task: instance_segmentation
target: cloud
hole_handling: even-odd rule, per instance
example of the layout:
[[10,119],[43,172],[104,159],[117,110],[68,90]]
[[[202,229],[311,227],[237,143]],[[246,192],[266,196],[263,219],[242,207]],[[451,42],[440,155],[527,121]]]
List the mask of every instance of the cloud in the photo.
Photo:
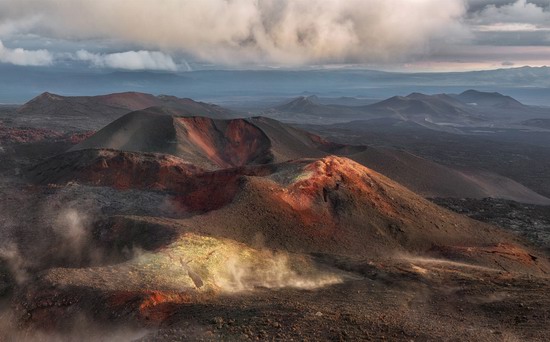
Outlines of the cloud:
[[[468,7],[468,11],[471,13],[479,12],[485,8],[495,6],[499,7],[512,4],[518,1],[516,0],[467,0]],[[531,3],[543,8],[550,7],[550,2],[547,0],[529,0],[528,3]]]
[[[73,1],[51,0],[0,0],[0,22],[25,20],[34,24],[25,31],[45,37],[78,41],[87,39],[115,41],[145,50],[160,50],[172,55],[181,54],[212,62],[232,64],[263,63],[282,64],[341,63],[351,62],[370,63],[400,61],[415,55],[423,55],[468,36],[468,30],[461,21],[466,12],[465,0],[345,0],[171,0],[158,1],[150,0],[77,0]],[[146,58],[157,60],[138,51],[142,56],[106,55],[100,58],[90,56],[90,61],[105,64],[127,65],[122,59],[139,60]]]
[[142,50],[138,51],[131,51],[107,54],[102,54],[92,53],[85,50],[79,50],[76,54],[76,59],[83,61],[87,61],[98,67],[106,67],[119,69],[136,70],[153,70],[176,71],[178,68],[172,57],[161,52],[155,51],[146,51]]
[[506,1],[502,1],[480,7],[478,11],[469,13],[468,21],[475,36],[473,43],[477,45],[524,46],[547,46],[550,41],[550,4],[523,0]]
[[54,59],[52,55],[49,51],[45,50],[27,50],[20,48],[11,49],[4,46],[0,39],[0,63],[5,63],[17,65],[30,66],[42,66],[51,65]]
[[545,7],[523,0],[517,0],[517,1],[499,6],[494,4],[487,6],[480,11],[473,14],[471,19],[474,24],[479,25],[486,30],[492,26],[497,32],[503,29],[511,30],[511,28],[517,27],[519,31],[523,31],[527,28],[534,31],[544,29],[550,29],[550,7]]
[[488,25],[480,25],[476,26],[476,30],[480,32],[531,32],[546,31],[550,31],[550,27],[544,28],[546,27],[540,27],[532,24],[524,23],[495,23]]

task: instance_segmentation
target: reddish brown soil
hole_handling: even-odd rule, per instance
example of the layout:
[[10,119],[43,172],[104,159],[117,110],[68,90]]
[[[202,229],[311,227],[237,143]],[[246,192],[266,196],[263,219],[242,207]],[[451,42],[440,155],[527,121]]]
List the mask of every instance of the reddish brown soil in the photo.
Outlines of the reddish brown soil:
[[259,158],[264,163],[270,161],[270,151],[271,146],[269,138],[259,129],[242,118],[228,121],[216,121],[208,118],[200,117],[190,117],[188,118],[175,118],[174,120],[179,124],[183,125],[190,143],[194,145],[202,154],[206,155],[208,159],[219,167],[223,168],[247,165],[256,162]]
[[15,127],[7,126],[0,121],[0,143],[5,144],[25,144],[43,142],[67,141],[71,144],[75,145],[91,137],[96,132],[92,131],[88,131],[68,133],[64,133],[53,130],[30,127]]
[[163,189],[175,189],[178,183],[190,176],[204,170],[184,162],[180,159],[169,155],[123,152],[108,150],[85,150],[66,153],[56,157],[36,166],[30,170],[29,174],[36,182],[44,184],[54,183],[59,184],[66,183],[70,181],[78,181],[89,184],[109,186],[119,189],[140,188]]
[[82,132],[70,133],[66,136],[69,142],[74,145],[78,144],[82,142],[90,137],[94,134],[95,134],[95,131],[84,131],[86,132]]
[[0,122],[0,143],[28,143],[47,140],[48,139],[59,139],[63,137],[63,134],[52,130],[32,128],[10,127],[5,126]]

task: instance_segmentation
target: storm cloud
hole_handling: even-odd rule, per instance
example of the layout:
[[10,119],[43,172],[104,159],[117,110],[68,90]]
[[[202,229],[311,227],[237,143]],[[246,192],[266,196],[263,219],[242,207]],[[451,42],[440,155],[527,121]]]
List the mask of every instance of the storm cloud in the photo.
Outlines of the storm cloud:
[[[544,54],[550,45],[550,2],[545,0],[345,0],[125,0],[0,0],[0,39],[11,49],[3,48],[0,62],[30,65],[48,65],[69,56],[95,67],[134,70],[146,69],[171,71],[188,69],[185,60],[220,66],[311,66],[331,64],[354,64],[374,66],[430,64],[435,61],[440,64],[466,62],[478,66],[501,66],[502,61],[516,56],[515,46],[538,47],[543,54],[525,56],[509,61],[518,64],[543,65],[548,58]],[[494,47],[508,47],[513,49],[500,58],[479,58],[480,49],[491,55]]]
[[412,1],[390,0],[255,0],[166,0],[162,1],[140,0],[88,0],[73,1],[51,0],[0,0],[0,25],[9,22],[25,22],[23,33],[68,40],[104,39],[117,41],[146,50],[160,50],[167,53],[181,53],[203,60],[225,64],[260,63],[291,64],[345,62],[381,62],[403,60],[412,55],[424,54],[448,42],[450,36],[461,40],[467,34],[460,20],[467,10],[463,0],[422,0]]
[[528,2],[525,0],[518,0],[515,2],[498,6],[494,5],[489,5],[485,7],[480,11],[473,14],[472,19],[473,23],[480,25],[486,30],[492,29],[496,31],[523,31],[530,30],[534,31],[539,30],[550,30],[550,8],[539,6],[537,4]]
[[524,0],[518,0],[513,2],[498,5],[494,4],[487,5],[476,12],[472,13],[469,17],[470,26],[475,34],[475,43],[482,45],[519,46],[550,46],[550,2],[546,1],[546,6],[537,3]]

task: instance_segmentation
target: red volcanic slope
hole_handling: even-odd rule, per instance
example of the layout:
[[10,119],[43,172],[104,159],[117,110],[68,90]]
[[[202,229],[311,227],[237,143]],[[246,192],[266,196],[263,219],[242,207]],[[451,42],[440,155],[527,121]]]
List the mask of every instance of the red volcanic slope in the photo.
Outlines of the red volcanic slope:
[[[72,180],[90,184],[126,188],[130,187],[163,190],[173,193],[173,204],[181,209],[182,213],[194,213],[191,218],[180,221],[164,220],[160,224],[176,225],[181,232],[192,231],[230,238],[253,245],[260,235],[266,247],[306,253],[332,253],[373,258],[386,258],[405,253],[440,255],[451,249],[459,254],[456,258],[495,268],[497,262],[507,268],[522,270],[525,264],[519,256],[528,254],[517,239],[497,229],[440,208],[385,177],[346,158],[328,157],[318,160],[307,159],[278,164],[251,166],[205,172],[172,157],[111,151],[78,151],[66,154],[66,163],[48,169],[47,164],[38,167],[33,171],[37,180],[49,173],[58,175],[58,179],[42,178],[42,182],[66,182]],[[549,271],[543,258],[528,265],[533,272]],[[506,249],[497,247],[503,242],[508,243],[514,251],[521,251],[507,258],[498,254]],[[78,154],[88,155],[88,162],[79,163]],[[495,251],[491,257],[484,250]]]
[[223,168],[253,164],[270,163],[273,159],[270,149],[271,142],[264,132],[244,119],[238,119],[227,121],[217,120],[201,117],[173,117],[179,153],[189,159],[195,156],[185,156],[189,153],[202,156],[208,161],[219,167]]
[[[545,258],[535,258],[525,263],[524,256],[534,252],[528,252],[515,237],[496,228],[440,208],[380,174],[348,159],[337,157],[327,157],[319,160],[301,160],[277,165],[268,176],[245,175],[238,181],[242,184],[232,201],[220,209],[187,219],[181,224],[188,229],[210,234],[220,235],[250,244],[256,243],[259,235],[267,247],[284,249],[296,252],[341,254],[371,258],[394,258],[406,253],[442,256],[433,247],[458,246],[461,252],[454,258],[494,268],[523,271],[527,268],[534,272],[549,272],[550,268]],[[513,247],[507,248],[497,247],[504,242]],[[186,202],[182,200],[181,205],[185,208]]]
[[274,120],[263,118],[217,120],[201,117],[188,117],[170,116],[147,109],[127,114],[104,128],[82,143],[76,146],[72,150],[96,148],[138,152],[153,152],[171,154],[204,168],[210,170],[253,164],[262,164],[304,157],[319,157],[327,154],[318,148],[329,149],[339,145],[330,144],[305,132],[282,124]]
[[217,120],[201,117],[182,117],[166,115],[166,112],[149,109],[127,114],[104,128],[71,150],[96,148],[138,152],[150,152],[170,154],[177,156],[204,169],[212,170],[231,167],[279,162],[302,158],[317,158],[333,154],[346,156],[395,180],[423,196],[432,197],[464,197],[477,198],[492,197],[508,199],[529,203],[550,204],[550,200],[507,178],[485,172],[470,171],[466,172],[458,171],[409,154],[405,152],[388,149],[359,146],[350,146],[331,143],[317,136],[271,119],[256,117],[247,119]]
[[63,184],[72,181],[77,181],[93,185],[107,185],[119,189],[139,188],[137,189],[175,189],[177,184],[194,174],[205,171],[174,156],[149,153],[135,153],[110,150],[85,150],[62,154],[51,159],[30,169],[29,174],[35,182],[43,184]]
[[107,186],[119,189],[135,189],[164,190],[175,194],[178,203],[188,211],[194,211],[203,212],[219,208],[231,202],[238,190],[239,184],[239,178],[243,175],[265,175],[270,172],[271,166],[230,169],[213,172],[209,172],[174,156],[152,153],[144,153],[124,152],[112,150],[85,150],[65,153],[36,166],[29,171],[28,176],[37,184],[64,184],[74,181],[90,185]]

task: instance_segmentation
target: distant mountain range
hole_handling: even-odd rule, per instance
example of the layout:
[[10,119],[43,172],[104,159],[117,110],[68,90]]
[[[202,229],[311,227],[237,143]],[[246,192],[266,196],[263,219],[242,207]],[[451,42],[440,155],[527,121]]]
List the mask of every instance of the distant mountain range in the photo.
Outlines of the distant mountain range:
[[[173,115],[200,115],[219,118],[231,116],[231,111],[215,105],[194,101],[190,99],[164,95],[155,96],[150,94],[135,92],[127,92],[96,96],[85,96],[67,97],[45,92],[18,108],[15,120],[16,124],[39,126],[43,128],[72,129],[76,130],[89,129],[97,129],[127,113],[157,106],[158,111]],[[55,121],[54,127],[50,126]]]
[[[385,100],[365,105],[370,100],[358,99],[350,97],[324,98],[315,95],[301,96],[269,109],[256,113],[286,122],[299,123],[309,123],[313,120],[319,123],[331,123],[378,119],[392,119],[413,122],[428,128],[458,133],[457,129],[464,127],[507,127],[511,125],[520,125],[529,128],[545,128],[545,125],[536,125],[534,120],[543,120],[550,119],[550,108],[525,105],[513,98],[496,92],[485,92],[474,90],[468,90],[458,94],[442,94],[428,95],[416,92],[405,96],[394,96]],[[15,125],[66,130],[95,130],[129,112],[155,107],[157,112],[173,115],[186,116],[199,115],[218,119],[252,116],[255,112],[239,113],[216,105],[173,96],[163,95],[158,96],[137,92],[127,92],[96,96],[63,96],[45,92],[18,108],[12,119]]]
[[[483,92],[475,90],[468,90],[458,94],[442,94],[428,95],[420,93],[412,93],[406,96],[395,96],[373,104],[361,106],[345,105],[341,99],[338,105],[330,104],[322,104],[317,96],[302,96],[274,108],[274,112],[310,115],[316,117],[325,117],[331,120],[343,121],[388,118],[415,122],[433,128],[440,126],[483,126],[519,123],[523,120],[544,117],[550,117],[550,108],[545,108],[525,105],[513,98],[496,92]],[[291,114],[288,118],[291,122],[294,118]],[[286,119],[283,115],[279,114],[279,118]]]
[[464,103],[471,105],[483,107],[496,107],[508,109],[510,108],[523,109],[529,108],[515,99],[509,96],[503,95],[497,92],[482,92],[470,89],[458,95],[449,95]]
[[[348,118],[353,119],[366,113],[360,108],[348,105],[325,104],[321,103],[320,98],[314,95],[309,96],[301,96],[274,108],[275,112],[305,114],[320,117],[336,117],[344,119]],[[348,99],[350,102],[354,100]]]
[[496,91],[510,95],[524,103],[538,105],[550,105],[550,67],[534,68],[530,67],[494,70],[451,73],[406,73],[365,70],[205,70],[179,73],[153,72],[107,72],[100,69],[78,70],[60,67],[47,68],[14,66],[0,63],[0,103],[23,103],[45,91],[66,95],[81,95],[130,91],[175,95],[179,97],[188,97],[204,101],[217,103],[224,99],[232,99],[236,96],[267,97],[289,98],[305,92],[331,98],[350,97],[383,99],[398,94],[407,94],[412,92],[435,93],[459,93],[471,88],[486,91]]

